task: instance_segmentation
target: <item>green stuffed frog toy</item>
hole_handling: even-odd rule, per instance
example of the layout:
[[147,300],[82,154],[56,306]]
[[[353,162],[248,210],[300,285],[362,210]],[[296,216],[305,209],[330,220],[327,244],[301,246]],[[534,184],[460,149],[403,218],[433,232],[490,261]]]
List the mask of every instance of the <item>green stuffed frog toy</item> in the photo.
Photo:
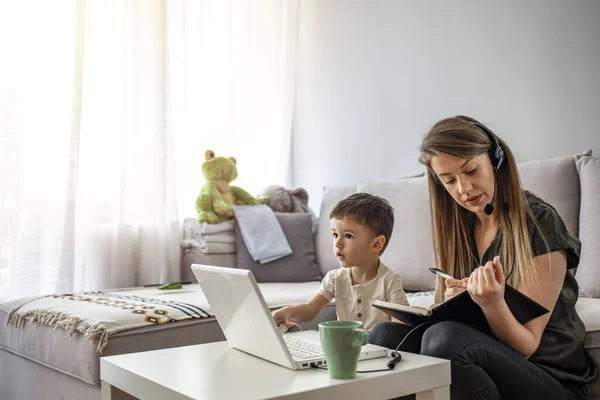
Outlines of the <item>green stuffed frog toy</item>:
[[205,153],[205,161],[202,166],[203,175],[206,180],[197,199],[195,204],[198,215],[198,223],[204,223],[217,224],[233,218],[233,205],[248,205],[265,204],[269,198],[256,198],[241,188],[234,186],[230,186],[230,182],[237,178],[236,158],[216,157],[214,151],[208,149]]

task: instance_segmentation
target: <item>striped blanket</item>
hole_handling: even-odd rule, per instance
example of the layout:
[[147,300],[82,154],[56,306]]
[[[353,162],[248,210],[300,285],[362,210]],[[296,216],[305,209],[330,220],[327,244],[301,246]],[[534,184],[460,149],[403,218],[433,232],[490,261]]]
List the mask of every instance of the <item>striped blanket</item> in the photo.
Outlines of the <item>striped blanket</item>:
[[186,285],[181,290],[163,291],[153,288],[126,289],[107,292],[90,292],[75,294],[56,294],[33,299],[10,312],[6,323],[20,328],[28,321],[53,326],[67,330],[70,335],[76,332],[83,333],[89,340],[98,340],[97,350],[100,354],[106,346],[110,336],[118,332],[150,325],[166,324],[184,320],[212,317],[211,310],[199,286],[200,285]]

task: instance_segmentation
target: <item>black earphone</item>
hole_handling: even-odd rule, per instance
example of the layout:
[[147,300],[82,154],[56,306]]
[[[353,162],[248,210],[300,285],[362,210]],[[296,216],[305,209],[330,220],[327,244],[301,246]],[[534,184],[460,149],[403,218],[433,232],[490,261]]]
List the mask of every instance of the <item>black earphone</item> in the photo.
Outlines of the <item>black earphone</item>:
[[[486,204],[484,208],[484,213],[487,215],[491,215],[493,213],[494,207],[493,203],[496,196],[497,186],[497,174],[499,169],[504,162],[505,158],[505,154],[503,149],[494,133],[490,130],[484,125],[478,122],[474,122],[475,125],[483,131],[491,142],[491,146],[488,152],[491,162],[491,164],[495,167],[494,194],[490,203]],[[508,212],[508,203],[504,202],[503,207],[506,212]]]

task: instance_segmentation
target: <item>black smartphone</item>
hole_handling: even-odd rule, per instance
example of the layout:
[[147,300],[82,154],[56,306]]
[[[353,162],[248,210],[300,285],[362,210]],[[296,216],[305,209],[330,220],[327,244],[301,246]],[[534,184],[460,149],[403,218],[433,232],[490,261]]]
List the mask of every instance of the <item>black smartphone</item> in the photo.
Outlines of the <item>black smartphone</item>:
[[438,275],[444,278],[445,279],[455,279],[454,277],[444,272],[437,268],[429,268],[429,270],[433,273]]

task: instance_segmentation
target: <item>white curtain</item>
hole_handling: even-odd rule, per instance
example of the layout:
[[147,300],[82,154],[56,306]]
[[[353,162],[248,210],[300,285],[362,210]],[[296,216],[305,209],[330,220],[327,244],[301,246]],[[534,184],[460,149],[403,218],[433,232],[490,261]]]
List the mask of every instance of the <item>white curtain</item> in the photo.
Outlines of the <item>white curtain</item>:
[[244,0],[196,1],[169,1],[169,65],[173,68],[171,76],[173,129],[185,140],[176,140],[177,171],[187,171],[177,175],[178,196],[181,200],[180,209],[186,215],[195,214],[194,202],[203,182],[201,166],[206,149],[214,150],[217,156],[233,156],[237,159],[238,177],[232,184],[243,188],[254,195],[270,184],[291,185],[290,153],[299,6],[298,0]]
[[18,296],[115,288],[179,280],[181,219],[196,216],[194,202],[203,182],[201,166],[205,149],[238,159],[239,178],[233,183],[255,194],[267,184],[288,184],[298,3],[287,1],[131,1],[82,0],[53,2],[41,1],[0,2],[0,49],[3,55],[0,72],[0,302]]

